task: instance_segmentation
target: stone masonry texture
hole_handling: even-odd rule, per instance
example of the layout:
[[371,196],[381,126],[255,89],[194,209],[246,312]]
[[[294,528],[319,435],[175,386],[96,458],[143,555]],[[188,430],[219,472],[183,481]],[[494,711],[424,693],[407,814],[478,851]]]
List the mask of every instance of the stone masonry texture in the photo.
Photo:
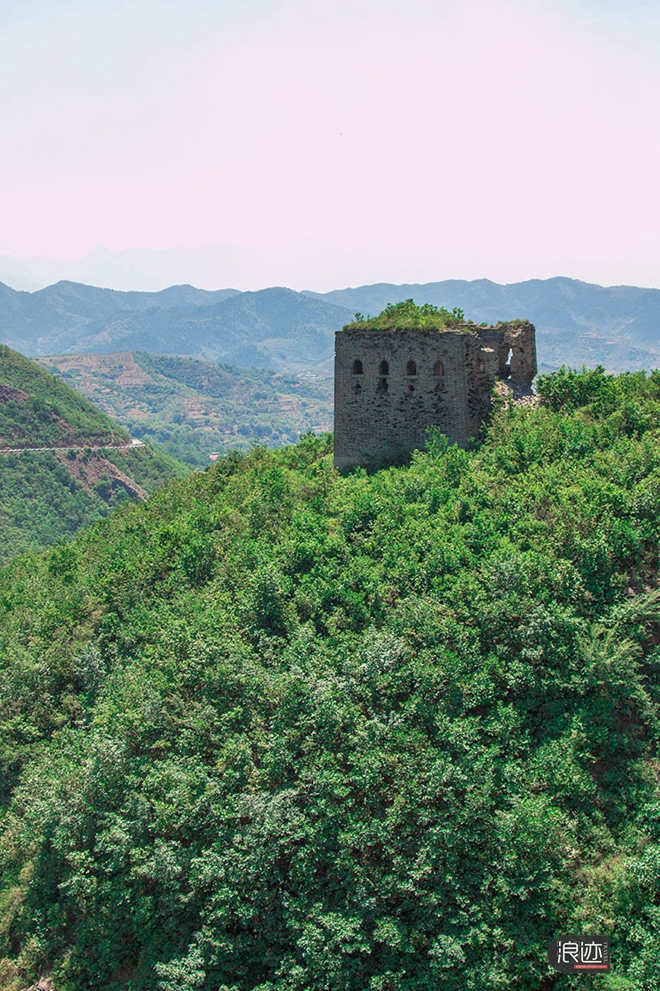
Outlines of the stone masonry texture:
[[516,394],[529,393],[537,370],[534,326],[526,321],[489,327],[466,324],[447,330],[420,329],[380,330],[347,327],[335,335],[335,419],[334,450],[336,467],[373,466],[405,458],[411,451],[425,447],[427,427],[436,426],[453,442],[461,446],[478,433],[491,411],[493,385],[497,378],[507,382]]

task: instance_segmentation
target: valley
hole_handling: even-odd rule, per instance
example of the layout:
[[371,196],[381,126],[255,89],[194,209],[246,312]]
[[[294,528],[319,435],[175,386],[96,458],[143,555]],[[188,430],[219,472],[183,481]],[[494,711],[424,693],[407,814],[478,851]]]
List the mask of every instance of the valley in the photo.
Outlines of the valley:
[[222,453],[232,448],[247,450],[254,442],[275,446],[297,441],[300,435],[309,431],[320,433],[332,431],[332,381],[327,378],[304,377],[253,368],[237,368],[193,359],[136,352],[121,352],[110,354],[78,354],[39,358],[39,363],[56,374],[128,430],[132,436],[156,444],[159,448],[193,467],[208,467],[210,453]]

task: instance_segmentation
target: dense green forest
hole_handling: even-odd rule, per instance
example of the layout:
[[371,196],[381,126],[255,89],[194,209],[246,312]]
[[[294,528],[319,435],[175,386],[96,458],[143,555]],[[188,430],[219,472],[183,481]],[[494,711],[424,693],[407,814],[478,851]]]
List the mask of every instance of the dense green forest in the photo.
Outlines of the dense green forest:
[[19,451],[6,455],[0,455],[0,562],[4,562],[20,551],[42,548],[72,536],[77,530],[105,516],[123,500],[143,497],[166,479],[187,475],[188,469],[167,455],[146,445],[132,450],[85,450],[61,456],[52,452]]
[[108,355],[62,355],[40,359],[43,364],[63,377],[65,381],[102,408],[137,437],[151,442],[170,455],[194,467],[208,467],[210,453],[239,449],[248,450],[255,441],[274,447],[297,441],[300,435],[310,430],[325,431],[332,428],[332,379],[298,377],[255,368],[237,368],[194,359],[140,352],[125,352]]
[[[608,376],[601,369],[580,374],[565,371],[539,380],[540,404],[499,408],[485,437],[470,450],[453,448],[436,432],[410,465],[342,476],[333,471],[330,438],[306,436],[294,447],[229,454],[210,469],[160,488],[146,503],[123,505],[64,546],[14,559],[0,574],[0,754],[3,789],[0,850],[0,986],[13,991],[48,973],[57,991],[492,991],[538,991],[575,986],[654,991],[660,986],[660,596],[658,585],[660,461],[660,373]],[[551,938],[568,933],[611,933],[614,974],[573,977],[550,973],[544,953]]]

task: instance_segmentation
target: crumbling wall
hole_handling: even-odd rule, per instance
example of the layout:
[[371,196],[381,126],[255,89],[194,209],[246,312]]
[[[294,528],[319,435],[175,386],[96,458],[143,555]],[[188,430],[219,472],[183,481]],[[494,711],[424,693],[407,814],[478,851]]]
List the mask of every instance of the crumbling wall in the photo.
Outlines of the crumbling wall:
[[436,425],[454,442],[464,445],[478,430],[490,407],[490,396],[495,376],[496,355],[492,349],[485,349],[475,333],[462,331],[410,330],[381,331],[348,329],[337,333],[335,363],[335,464],[340,467],[394,460],[415,449],[424,447],[427,426]]
[[475,327],[475,331],[484,344],[496,352],[498,361],[497,378],[509,381],[515,390],[523,392],[531,390],[533,380],[537,373],[537,361],[534,325],[526,321],[522,322],[502,323],[492,327]]

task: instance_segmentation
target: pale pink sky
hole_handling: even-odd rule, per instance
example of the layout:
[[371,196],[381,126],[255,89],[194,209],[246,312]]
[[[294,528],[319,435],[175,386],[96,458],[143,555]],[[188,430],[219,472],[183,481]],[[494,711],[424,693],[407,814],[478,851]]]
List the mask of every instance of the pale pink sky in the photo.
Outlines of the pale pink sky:
[[659,4],[479,0],[455,2],[357,0],[332,4],[246,0],[241,3],[192,0],[185,12],[169,0],[98,3],[8,0],[0,21],[0,102],[2,133],[0,164],[0,256],[81,258],[97,244],[112,249],[236,246],[254,260],[216,282],[254,288],[277,281],[323,289],[350,282],[393,280],[489,277],[501,281],[563,274],[603,282],[660,285],[660,117]]

